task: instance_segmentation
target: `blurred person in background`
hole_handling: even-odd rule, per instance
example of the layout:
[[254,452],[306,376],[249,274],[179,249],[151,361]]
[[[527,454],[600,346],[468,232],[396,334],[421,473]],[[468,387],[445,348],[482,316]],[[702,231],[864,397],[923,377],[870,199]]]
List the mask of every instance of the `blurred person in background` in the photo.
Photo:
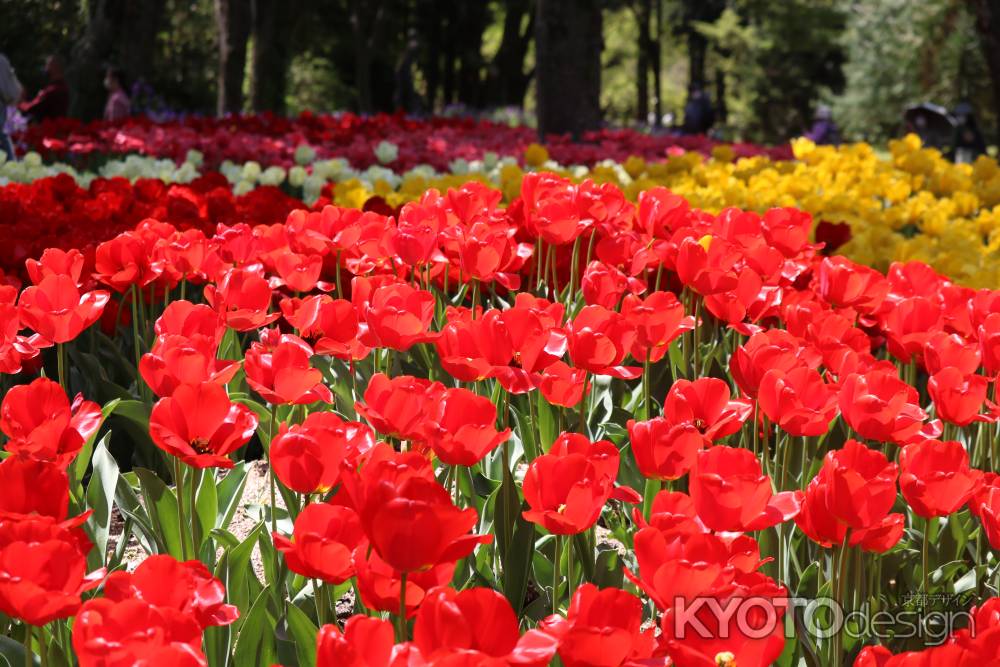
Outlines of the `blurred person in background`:
[[821,104],[817,108],[814,115],[814,122],[810,130],[805,133],[805,137],[817,144],[821,144],[838,145],[841,141],[839,129],[832,118],[832,111],[829,106]]
[[7,160],[13,160],[15,156],[10,138],[5,130],[8,107],[13,106],[20,100],[23,92],[22,87],[8,59],[0,53],[0,149],[5,155]]
[[61,58],[56,55],[50,55],[45,61],[45,71],[48,78],[48,84],[39,91],[34,98],[21,104],[19,108],[33,123],[44,119],[63,117],[67,115],[69,104],[69,90],[65,80],[63,64]]
[[977,124],[972,107],[969,103],[963,101],[956,106],[953,112],[956,123],[954,140],[950,156],[955,163],[973,163],[978,156],[986,153],[986,144]]
[[105,106],[103,115],[104,121],[119,121],[131,115],[131,101],[125,90],[123,74],[121,70],[115,67],[107,67],[103,83],[108,92],[108,96]]
[[684,110],[684,119],[682,129],[685,134],[707,134],[714,124],[715,120],[715,113],[710,99],[700,84],[693,84],[690,90]]

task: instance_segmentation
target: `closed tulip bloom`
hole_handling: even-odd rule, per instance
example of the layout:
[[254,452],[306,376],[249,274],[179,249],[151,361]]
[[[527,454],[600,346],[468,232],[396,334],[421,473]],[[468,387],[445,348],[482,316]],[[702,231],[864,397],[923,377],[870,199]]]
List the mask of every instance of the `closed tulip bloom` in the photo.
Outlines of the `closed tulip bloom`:
[[716,531],[745,532],[764,529],[792,519],[799,511],[802,499],[801,491],[773,493],[770,480],[761,470],[760,462],[752,452],[746,449],[721,446],[715,446],[700,452],[690,478],[690,491],[700,518],[708,528]]
[[946,367],[930,377],[927,383],[927,390],[934,404],[936,415],[944,421],[960,426],[966,426],[974,421],[989,420],[979,414],[987,395],[989,380],[986,376],[975,374],[966,375],[956,367]]
[[694,464],[698,453],[709,443],[704,436],[692,423],[672,423],[662,416],[644,421],[628,420],[627,425],[632,451],[640,472],[649,479],[669,480],[678,479],[689,471]]
[[73,340],[83,331],[99,319],[110,297],[108,291],[100,290],[81,292],[73,279],[65,275],[53,275],[45,278],[37,285],[28,287],[21,293],[18,304],[21,321],[49,342],[56,343],[63,343]]
[[276,550],[282,553],[290,570],[305,577],[318,579],[331,584],[340,584],[354,576],[355,570],[353,559],[353,551],[366,540],[360,521],[356,513],[348,507],[331,505],[326,503],[310,503],[295,520],[293,536],[291,540],[280,534],[273,535]]
[[905,500],[918,515],[927,518],[947,516],[961,508],[974,494],[982,482],[981,472],[970,467],[968,454],[962,444],[956,441],[927,440],[905,446],[900,453],[900,487]]
[[226,330],[226,325],[221,315],[206,304],[194,304],[190,301],[178,300],[169,304],[154,324],[154,330],[158,339],[174,336],[180,336],[190,340],[195,344],[215,349],[221,343]]
[[25,261],[26,268],[33,284],[37,284],[50,275],[67,275],[75,282],[79,285],[85,262],[85,257],[79,250],[75,249],[64,250],[59,248],[47,248],[37,260],[30,258]]
[[162,266],[152,263],[149,250],[141,238],[136,233],[126,232],[97,246],[95,257],[95,277],[102,283],[121,293],[134,286],[138,288],[144,287],[157,278],[162,272]]
[[10,438],[5,446],[7,450],[25,457],[55,462],[64,467],[72,461],[87,441],[95,435],[102,421],[101,408],[95,403],[83,400],[83,396],[78,394],[71,405],[60,384],[45,378],[38,378],[29,384],[15,386],[9,390],[0,405],[0,430]]
[[445,390],[436,406],[431,406],[434,410],[428,417],[425,427],[425,440],[442,462],[448,465],[473,466],[487,454],[509,438],[511,433],[509,428],[499,433],[496,429],[496,407],[488,398],[479,396],[464,388],[453,388]]
[[255,414],[244,405],[231,403],[224,387],[210,382],[197,385],[182,385],[169,397],[160,399],[153,407],[150,417],[150,435],[157,446],[189,465],[200,468],[213,467],[232,468],[234,463],[227,455],[243,446],[255,432],[258,420]]
[[524,518],[557,535],[570,535],[580,533],[594,525],[612,492],[612,482],[583,454],[573,454],[562,456],[547,454],[533,460],[525,474],[522,491],[530,509],[524,513]]
[[817,371],[804,367],[797,367],[785,372],[777,370],[768,371],[762,378],[758,398],[759,406],[766,416],[792,436],[818,436],[828,432],[830,422],[836,417],[838,394],[834,387],[826,383]]
[[248,384],[267,401],[272,404],[306,404],[320,401],[331,404],[333,400],[331,391],[322,381],[322,372],[309,364],[314,351],[304,340],[291,334],[281,334],[277,328],[260,332],[261,341],[252,344],[245,354],[244,369]]

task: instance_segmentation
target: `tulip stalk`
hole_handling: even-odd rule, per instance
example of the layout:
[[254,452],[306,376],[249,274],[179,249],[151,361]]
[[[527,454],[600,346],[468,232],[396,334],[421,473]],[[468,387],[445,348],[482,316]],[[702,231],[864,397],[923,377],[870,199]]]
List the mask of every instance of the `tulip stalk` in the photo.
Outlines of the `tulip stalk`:
[[399,612],[396,619],[396,636],[397,642],[405,642],[407,638],[406,601],[407,571],[401,572],[400,595],[400,599]]
[[179,458],[174,457],[174,474],[177,497],[178,517],[182,559],[187,561],[190,557],[188,538],[190,529],[187,518],[184,496],[184,474],[183,465]]

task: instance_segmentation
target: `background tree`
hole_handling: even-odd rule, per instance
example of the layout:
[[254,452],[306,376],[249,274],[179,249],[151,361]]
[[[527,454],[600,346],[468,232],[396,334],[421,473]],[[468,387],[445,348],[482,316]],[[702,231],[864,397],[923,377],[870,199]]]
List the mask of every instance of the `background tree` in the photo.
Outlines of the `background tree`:
[[599,127],[601,122],[600,96],[601,88],[602,9],[600,0],[537,0],[536,34],[536,87],[538,131],[540,135],[568,133],[577,138],[585,131]]
[[993,115],[995,120],[990,124],[994,129],[994,140],[1000,141],[1000,0],[969,0],[968,4],[973,12],[985,63],[988,68],[993,99]]
[[246,0],[214,0],[217,29],[218,45],[217,113],[221,115],[228,112],[240,112],[243,107],[243,86],[245,74],[247,45],[251,26],[251,6]]

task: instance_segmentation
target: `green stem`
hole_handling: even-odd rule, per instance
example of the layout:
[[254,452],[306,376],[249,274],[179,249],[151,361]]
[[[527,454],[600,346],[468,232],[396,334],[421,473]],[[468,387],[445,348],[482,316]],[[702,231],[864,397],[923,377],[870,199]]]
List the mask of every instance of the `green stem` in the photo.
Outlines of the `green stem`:
[[182,560],[189,560],[188,529],[184,496],[184,474],[183,465],[179,459],[174,456],[174,476],[177,495],[178,515],[179,530],[180,534]]
[[139,374],[139,365],[142,353],[140,344],[139,323],[139,306],[138,289],[134,284],[131,289],[132,291],[132,320],[133,338],[134,354],[137,377],[137,388],[140,399],[145,400],[146,393],[144,381]]
[[405,642],[407,639],[406,614],[406,596],[407,572],[401,572],[400,603],[399,612],[397,618],[397,629],[396,633],[397,642]]
[[559,602],[558,591],[559,583],[561,536],[555,534],[554,550],[552,588],[552,613],[557,614],[559,610]]
[[317,622],[321,628],[326,622],[326,616],[323,599],[323,587],[321,582],[317,579],[312,579],[311,581],[313,589],[315,606],[317,614]]
[[588,431],[587,424],[587,391],[588,383],[590,380],[590,373],[585,373],[583,388],[583,395],[580,402],[579,413],[579,423],[580,433],[586,436]]
[[57,356],[58,382],[71,401],[72,400],[66,378],[66,356],[65,343],[57,343]]
[[567,592],[567,609],[572,602],[574,583],[574,571],[575,551],[573,547],[573,539],[571,536],[568,540],[568,548],[566,552],[567,566],[566,564]]
[[922,543],[922,562],[923,592],[929,595],[929,549],[930,535],[931,519],[927,518],[925,521],[923,538]]
[[271,445],[276,429],[276,419],[277,405],[272,404],[270,414],[268,449],[268,472],[270,491],[270,523],[272,535],[276,532],[276,485],[275,478],[269,455]]
[[32,667],[33,663],[32,656],[33,656],[32,645],[33,625],[26,625],[24,644],[25,648],[25,663],[26,667]]

